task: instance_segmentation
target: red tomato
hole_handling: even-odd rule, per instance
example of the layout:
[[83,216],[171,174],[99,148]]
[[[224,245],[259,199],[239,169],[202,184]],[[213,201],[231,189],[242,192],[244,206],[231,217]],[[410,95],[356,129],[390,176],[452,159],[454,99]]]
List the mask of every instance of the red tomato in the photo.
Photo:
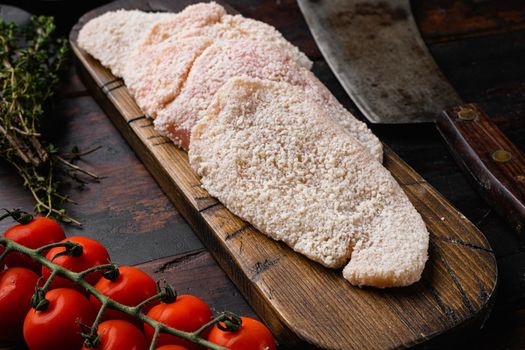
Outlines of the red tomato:
[[[135,306],[139,304],[143,301],[157,294],[157,287],[155,282],[152,278],[142,271],[136,268],[127,266],[123,266],[119,268],[119,276],[113,282],[103,277],[95,284],[95,288],[100,292],[118,302],[128,306]],[[127,314],[115,310],[107,309],[104,313],[103,320],[114,319],[121,319],[126,320],[141,327],[140,322]],[[101,304],[92,294],[90,300],[97,310],[100,308]],[[146,313],[157,302],[154,302],[144,308],[142,312]]]
[[[18,224],[11,227],[5,231],[4,236],[26,247],[34,249],[41,247],[48,244],[59,242],[65,238],[64,231],[58,223],[52,219],[45,217],[36,217],[26,224]],[[24,267],[32,269],[39,274],[41,269],[40,265],[29,257],[23,255],[17,252],[11,252],[5,258],[4,263],[9,267]]]
[[264,350],[262,349],[272,350],[276,349],[275,341],[271,333],[265,325],[258,321],[247,317],[241,317],[242,323],[240,329],[236,332],[223,331],[215,325],[211,330],[208,336],[208,341],[227,348],[231,350],[242,350],[246,349],[257,350]]
[[118,320],[111,320],[100,323],[97,332],[100,341],[99,345],[93,348],[92,347],[88,348],[84,345],[83,350],[93,349],[108,350],[147,350],[149,347],[144,336],[140,330],[129,322]]
[[56,350],[81,349],[84,340],[81,334],[81,330],[79,323],[86,325],[91,325],[94,320],[96,315],[93,307],[85,296],[76,290],[64,288],[60,288],[46,292],[45,298],[50,302],[45,310],[39,311],[32,309],[28,312],[24,322],[23,329],[24,339],[30,350]]
[[[53,260],[57,254],[66,251],[65,247],[58,247],[50,249],[46,254],[46,258],[56,264],[64,267],[74,272],[80,272],[95,266],[109,263],[110,259],[109,255],[103,245],[96,241],[88,238],[77,236],[64,239],[63,242],[68,241],[79,244],[82,248],[82,254],[79,256],[72,256],[62,255]],[[82,288],[73,282],[61,277],[57,277],[51,282],[50,289],[61,288],[70,288],[79,290],[83,292]],[[84,278],[87,282],[93,285],[99,280],[102,275],[102,271],[98,271],[89,274]],[[42,275],[46,281],[52,272],[46,267],[42,265]]]
[[166,345],[156,348],[156,350],[188,350],[187,348],[182,346],[176,345]]
[[[153,307],[147,314],[151,318],[164,324],[170,327],[189,332],[195,331],[205,324],[210,321],[212,317],[212,313],[207,304],[197,297],[190,295],[181,295],[172,303],[163,303]],[[190,349],[200,349],[197,345],[186,340],[167,334],[160,333],[157,344],[160,346],[170,344],[181,345]],[[154,332],[154,328],[144,323],[144,331],[148,341],[152,340]]]
[[31,306],[31,298],[34,292],[39,276],[31,270],[24,268],[14,267],[0,273],[0,339],[14,341],[22,338],[22,329],[25,317]]

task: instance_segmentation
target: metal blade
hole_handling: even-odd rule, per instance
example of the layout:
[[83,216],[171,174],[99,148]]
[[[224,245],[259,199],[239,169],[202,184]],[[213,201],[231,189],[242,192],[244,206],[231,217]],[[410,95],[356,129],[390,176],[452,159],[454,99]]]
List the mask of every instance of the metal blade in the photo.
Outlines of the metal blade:
[[31,14],[19,8],[13,6],[5,5],[0,5],[0,19],[10,22],[14,22],[17,26],[22,27],[26,26],[30,20]]
[[463,103],[460,98],[438,68],[421,38],[411,10],[409,0],[297,0],[302,12],[317,44],[326,60],[344,88],[366,117],[373,123],[402,123],[431,122],[446,107]]

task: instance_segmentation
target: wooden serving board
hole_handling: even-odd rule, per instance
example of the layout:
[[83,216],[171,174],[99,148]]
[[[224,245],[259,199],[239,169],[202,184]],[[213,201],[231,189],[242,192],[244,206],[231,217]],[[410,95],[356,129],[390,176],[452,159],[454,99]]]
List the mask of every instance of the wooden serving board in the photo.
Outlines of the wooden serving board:
[[[269,325],[284,348],[370,349],[402,348],[420,344],[453,329],[481,324],[491,307],[497,282],[497,269],[494,254],[482,233],[400,158],[386,147],[384,164],[392,172],[424,219],[431,234],[430,257],[420,282],[409,287],[384,290],[353,287],[342,278],[341,271],[330,270],[294,252],[285,245],[267,238],[247,223],[238,218],[201,188],[199,179],[188,164],[187,154],[155,131],[151,120],[147,118],[136,104],[121,80],[116,78],[96,60],[77,46],[76,39],[80,29],[88,20],[108,11],[123,8],[150,11],[179,11],[194,1],[144,0],[121,0],[96,9],[83,16],[70,34],[70,42],[79,64],[80,71],[86,83],[98,101],[174,204],[191,225],[196,233],[262,319]],[[133,174],[123,174],[123,181]]]

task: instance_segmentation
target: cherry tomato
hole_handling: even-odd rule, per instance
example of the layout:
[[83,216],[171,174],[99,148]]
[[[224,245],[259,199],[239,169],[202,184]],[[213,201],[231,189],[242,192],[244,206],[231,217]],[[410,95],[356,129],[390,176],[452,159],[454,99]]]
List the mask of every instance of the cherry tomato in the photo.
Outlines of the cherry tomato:
[[44,297],[50,302],[45,310],[39,311],[32,309],[28,312],[24,322],[23,329],[24,339],[30,350],[52,350],[81,349],[84,340],[81,334],[81,330],[79,323],[90,326],[95,318],[96,314],[93,307],[85,296],[76,290],[64,288],[59,288],[47,292]]
[[187,348],[182,346],[176,345],[166,345],[156,348],[156,350],[188,350]]
[[[109,263],[110,259],[109,254],[102,244],[94,240],[88,238],[77,236],[64,239],[63,242],[68,241],[79,244],[82,248],[82,253],[78,256],[61,255],[54,259],[57,254],[65,251],[66,247],[58,247],[50,249],[46,254],[46,258],[56,264],[64,267],[74,272],[80,272],[95,266]],[[61,288],[70,288],[79,290],[83,292],[82,288],[73,282],[61,277],[57,277],[51,282],[50,289]],[[99,280],[102,275],[102,271],[98,271],[89,274],[84,278],[87,282],[93,285]],[[52,272],[47,267],[42,266],[42,275],[46,281]]]
[[94,349],[105,350],[146,350],[149,348],[145,338],[141,331],[136,327],[130,323],[122,320],[111,320],[100,323],[98,327],[97,333],[99,336],[100,344],[96,347],[89,347],[83,346],[82,350]]
[[207,339],[211,342],[227,348],[231,350],[242,350],[246,349],[257,350],[264,350],[262,349],[272,350],[276,349],[275,341],[271,333],[265,325],[258,321],[247,317],[241,317],[242,323],[240,329],[236,332],[222,331],[216,324],[211,330]]
[[[155,306],[146,314],[151,318],[173,328],[189,332],[195,331],[205,324],[210,321],[212,317],[212,313],[208,305],[198,298],[191,295],[179,295],[173,303],[163,303]],[[160,333],[157,343],[159,346],[168,344],[181,345],[189,349],[200,349],[197,345],[186,340],[167,334]],[[154,331],[151,326],[144,324],[144,330],[147,340],[151,341],[153,337]]]
[[[59,242],[65,238],[64,231],[58,223],[52,219],[45,217],[36,217],[26,224],[18,224],[11,227],[5,231],[4,236],[26,247],[34,249],[41,247],[48,244]],[[4,263],[9,267],[23,267],[32,269],[39,274],[41,269],[40,265],[29,257],[23,255],[17,252],[11,252],[4,258]]]
[[25,317],[31,306],[31,298],[34,292],[39,277],[36,273],[29,269],[17,267],[13,267],[0,273],[0,339],[14,341],[22,338],[22,329]]
[[[143,301],[157,294],[157,287],[155,282],[152,278],[142,271],[136,268],[127,266],[123,266],[119,268],[119,275],[113,282],[103,277],[95,284],[95,288],[100,292],[118,302],[128,306],[135,306],[139,304]],[[141,323],[136,319],[124,313],[115,310],[107,309],[104,313],[103,320],[114,319],[121,319],[126,320],[142,328]],[[100,308],[101,304],[95,297],[91,295],[90,300],[97,310]],[[147,313],[150,308],[159,302],[154,302],[144,308],[142,312]]]

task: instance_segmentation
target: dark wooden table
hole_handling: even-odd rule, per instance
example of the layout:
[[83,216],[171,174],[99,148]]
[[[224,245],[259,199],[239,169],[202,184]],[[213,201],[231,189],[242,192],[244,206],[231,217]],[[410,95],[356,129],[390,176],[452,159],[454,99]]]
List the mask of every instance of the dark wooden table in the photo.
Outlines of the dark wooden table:
[[[213,260],[96,103],[77,76],[72,68],[60,89],[60,102],[49,122],[50,134],[64,151],[77,144],[83,150],[101,145],[100,150],[85,157],[81,164],[104,178],[101,182],[82,189],[72,187],[67,190],[78,204],[68,206],[69,212],[84,223],[83,228],[66,227],[68,235],[82,235],[98,239],[107,246],[114,261],[120,264],[137,264],[160,279],[167,279],[182,293],[190,293],[200,296],[218,310],[227,309],[242,314],[253,315],[253,311]],[[413,2],[414,10],[424,38],[442,70],[466,101],[482,103],[509,137],[523,150],[525,145],[525,5],[522,0],[490,1],[429,0]],[[501,349],[525,349],[525,247],[523,238],[513,233],[479,196],[452,160],[433,125],[372,126],[378,136],[404,159],[484,232],[496,253],[500,275],[500,282],[494,310],[482,330],[459,344],[456,337],[444,338],[448,347],[468,346],[474,348]],[[273,24],[290,40],[299,46],[315,61],[315,72],[350,110],[359,114],[330,71],[316,47],[294,1],[232,0],[231,4],[243,14]],[[0,207],[19,207],[31,211],[32,203],[30,195],[22,189],[20,181],[5,164],[0,164]],[[61,19],[64,33],[74,21],[70,15]],[[45,8],[28,5],[28,10],[46,12]],[[10,223],[0,221],[0,230],[5,229]]]

